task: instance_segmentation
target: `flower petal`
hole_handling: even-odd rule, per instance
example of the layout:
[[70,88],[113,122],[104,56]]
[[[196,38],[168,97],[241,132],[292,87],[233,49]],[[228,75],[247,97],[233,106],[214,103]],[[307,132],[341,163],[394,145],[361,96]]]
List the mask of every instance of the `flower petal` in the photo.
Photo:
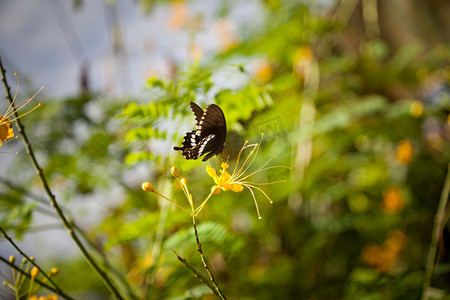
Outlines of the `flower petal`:
[[215,169],[208,165],[206,166],[206,170],[209,176],[213,178],[216,184],[219,185],[219,178],[216,173]]
[[240,183],[233,183],[229,185],[231,190],[235,192],[241,192],[243,189],[243,185]]

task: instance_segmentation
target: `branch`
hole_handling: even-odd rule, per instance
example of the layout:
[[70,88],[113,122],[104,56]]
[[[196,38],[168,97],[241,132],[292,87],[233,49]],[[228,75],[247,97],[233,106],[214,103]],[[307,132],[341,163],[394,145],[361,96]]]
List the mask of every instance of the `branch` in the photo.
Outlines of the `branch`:
[[450,190],[450,163],[447,169],[447,174],[444,185],[441,195],[440,202],[436,214],[434,218],[434,224],[430,246],[427,257],[425,274],[421,300],[426,300],[430,297],[428,291],[430,287],[432,274],[434,270],[439,237],[442,231],[444,225],[445,215],[445,211],[447,206]]
[[179,256],[177,252],[173,249],[172,250],[177,257],[180,262],[184,264],[183,265],[193,272],[195,277],[197,277],[200,281],[206,285],[211,289],[213,293],[220,297],[220,296],[213,286],[206,281],[193,267],[189,265],[185,259]]
[[[35,278],[33,280],[40,285],[45,288],[66,299],[73,300],[75,299],[63,293],[39,280]],[[31,279],[32,275],[28,273],[15,265],[8,260],[1,256],[0,257],[0,261],[1,261],[8,265],[12,268],[19,272],[23,275],[30,279]]]
[[46,274],[47,273],[43,271],[39,265],[21,250],[7,234],[0,225],[0,230],[4,236],[13,247],[28,261],[40,271],[43,275],[55,288],[58,293],[58,294],[67,299],[72,299],[72,298],[64,293],[59,287],[51,278],[51,277]]
[[[16,122],[18,129],[26,148],[28,156],[29,156],[51,203],[51,205],[54,209],[71,237],[86,260],[96,272],[103,281],[104,283],[117,299],[123,299],[123,298],[117,289],[110,280],[107,275],[94,260],[84,246],[74,230],[71,224],[65,216],[49,186],[46,178],[34,154],[33,149],[25,132],[25,129],[20,120],[16,110],[14,114],[16,118],[15,122]],[[13,99],[11,96],[10,89],[7,83],[6,76],[6,72],[2,63],[1,56],[0,59],[0,70],[3,83],[7,98],[12,105]]]
[[193,225],[198,249],[197,249],[200,254],[203,265],[207,272],[214,287],[216,291],[215,295],[218,295],[219,299],[226,300],[226,298],[221,291],[214,277],[207,264],[202,248],[198,235],[195,217],[194,213],[192,216],[193,221]]

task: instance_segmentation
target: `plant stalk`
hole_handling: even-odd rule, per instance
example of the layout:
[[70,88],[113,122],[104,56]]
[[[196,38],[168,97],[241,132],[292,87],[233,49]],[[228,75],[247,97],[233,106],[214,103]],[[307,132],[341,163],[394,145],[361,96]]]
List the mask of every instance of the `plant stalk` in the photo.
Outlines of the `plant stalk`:
[[[20,120],[17,111],[14,114],[16,119],[15,121],[19,130],[19,132],[26,147],[27,153],[31,160],[39,178],[50,201],[57,214],[71,237],[86,260],[99,276],[104,283],[117,299],[123,299],[123,298],[117,289],[108,277],[107,275],[94,260],[84,246],[74,230],[73,227],[64,214],[50,188],[46,178],[36,158],[31,144],[26,134],[25,129]],[[6,71],[4,67],[0,56],[0,70],[3,83],[7,98],[12,105],[13,99],[10,92],[10,89],[7,83],[6,76]]]

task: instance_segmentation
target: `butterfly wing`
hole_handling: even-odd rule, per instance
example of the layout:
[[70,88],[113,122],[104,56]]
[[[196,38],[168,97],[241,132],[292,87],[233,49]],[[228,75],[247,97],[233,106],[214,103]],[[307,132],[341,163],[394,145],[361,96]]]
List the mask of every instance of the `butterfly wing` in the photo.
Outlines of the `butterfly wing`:
[[216,104],[210,104],[204,112],[197,104],[191,102],[190,105],[196,119],[196,130],[187,133],[182,144],[182,147],[174,147],[174,150],[181,150],[186,159],[196,159],[202,155],[207,154],[201,161],[206,161],[214,155],[219,155],[223,150],[226,137],[226,123],[224,115],[221,109]]
[[190,106],[192,111],[193,111],[195,117],[197,130],[199,129],[199,123],[204,113],[204,112],[196,103],[192,102],[190,102]]

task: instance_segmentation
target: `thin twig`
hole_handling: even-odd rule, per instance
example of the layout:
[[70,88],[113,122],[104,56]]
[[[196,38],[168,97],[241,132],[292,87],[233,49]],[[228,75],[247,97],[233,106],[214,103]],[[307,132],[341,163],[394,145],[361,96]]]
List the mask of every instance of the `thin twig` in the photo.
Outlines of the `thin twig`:
[[[34,277],[34,282],[38,283],[38,284],[47,289],[62,297],[66,299],[73,300],[75,299],[63,293],[62,294],[55,288],[54,288],[35,278]],[[0,260],[23,275],[31,279],[32,275],[28,273],[15,265],[8,260],[1,256],[0,255]]]
[[[19,130],[19,132],[26,147],[27,153],[31,160],[47,194],[51,203],[63,224],[69,233],[70,236],[75,243],[86,260],[96,272],[103,281],[104,283],[117,299],[123,299],[117,288],[116,288],[107,275],[94,260],[84,246],[74,230],[73,227],[64,214],[50,188],[46,178],[39,164],[38,163],[31,145],[25,132],[25,130],[19,118],[17,111],[15,111],[14,114],[16,119],[15,121]],[[0,56],[0,65],[1,75],[5,90],[6,96],[10,103],[14,103],[11,96],[10,89],[7,83],[6,77],[6,73]]]
[[177,257],[180,262],[184,264],[183,265],[193,272],[195,277],[196,277],[203,283],[211,289],[213,293],[220,297],[220,296],[214,287],[203,278],[193,267],[189,265],[185,259],[178,255],[178,254],[173,248],[172,250]]
[[52,280],[50,276],[49,277],[43,269],[33,260],[19,248],[3,229],[0,225],[0,231],[1,231],[3,235],[14,248],[27,260],[34,266],[39,269],[40,273],[53,285],[58,292],[58,294],[66,298],[71,298],[65,294],[56,283]]
[[221,291],[216,281],[215,280],[213,275],[209,268],[204,255],[200,241],[198,235],[195,217],[195,215],[192,216],[194,230],[198,249],[197,249],[200,254],[203,265],[207,272],[214,287],[217,292],[216,294],[217,294],[220,299],[226,300],[226,298]]
[[425,274],[421,300],[427,300],[429,297],[429,288],[431,284],[431,280],[432,274],[434,270],[439,237],[442,231],[444,224],[445,217],[445,213],[448,201],[450,190],[450,163],[447,168],[447,174],[441,196],[438,208],[436,214],[434,218],[434,224],[430,246],[427,257]]
[[[109,262],[106,258],[104,253],[98,249],[86,235],[84,232],[70,216],[71,215],[66,213],[74,230],[82,237],[85,243],[87,243],[91,252],[95,252],[102,262],[107,269],[115,275],[115,278],[121,282],[123,287],[127,290],[128,298],[133,299],[137,299],[130,287],[123,277]],[[42,204],[46,206],[50,206],[48,202],[42,197],[27,190],[23,187],[15,184],[5,178],[0,176],[0,183],[5,185],[12,189],[22,193],[26,196],[34,200],[38,203]],[[49,210],[49,216],[53,217],[59,220],[59,218],[54,212]],[[38,207],[34,209],[45,209],[45,207]],[[39,212],[47,214],[47,210]],[[31,228],[32,231],[36,228]]]

